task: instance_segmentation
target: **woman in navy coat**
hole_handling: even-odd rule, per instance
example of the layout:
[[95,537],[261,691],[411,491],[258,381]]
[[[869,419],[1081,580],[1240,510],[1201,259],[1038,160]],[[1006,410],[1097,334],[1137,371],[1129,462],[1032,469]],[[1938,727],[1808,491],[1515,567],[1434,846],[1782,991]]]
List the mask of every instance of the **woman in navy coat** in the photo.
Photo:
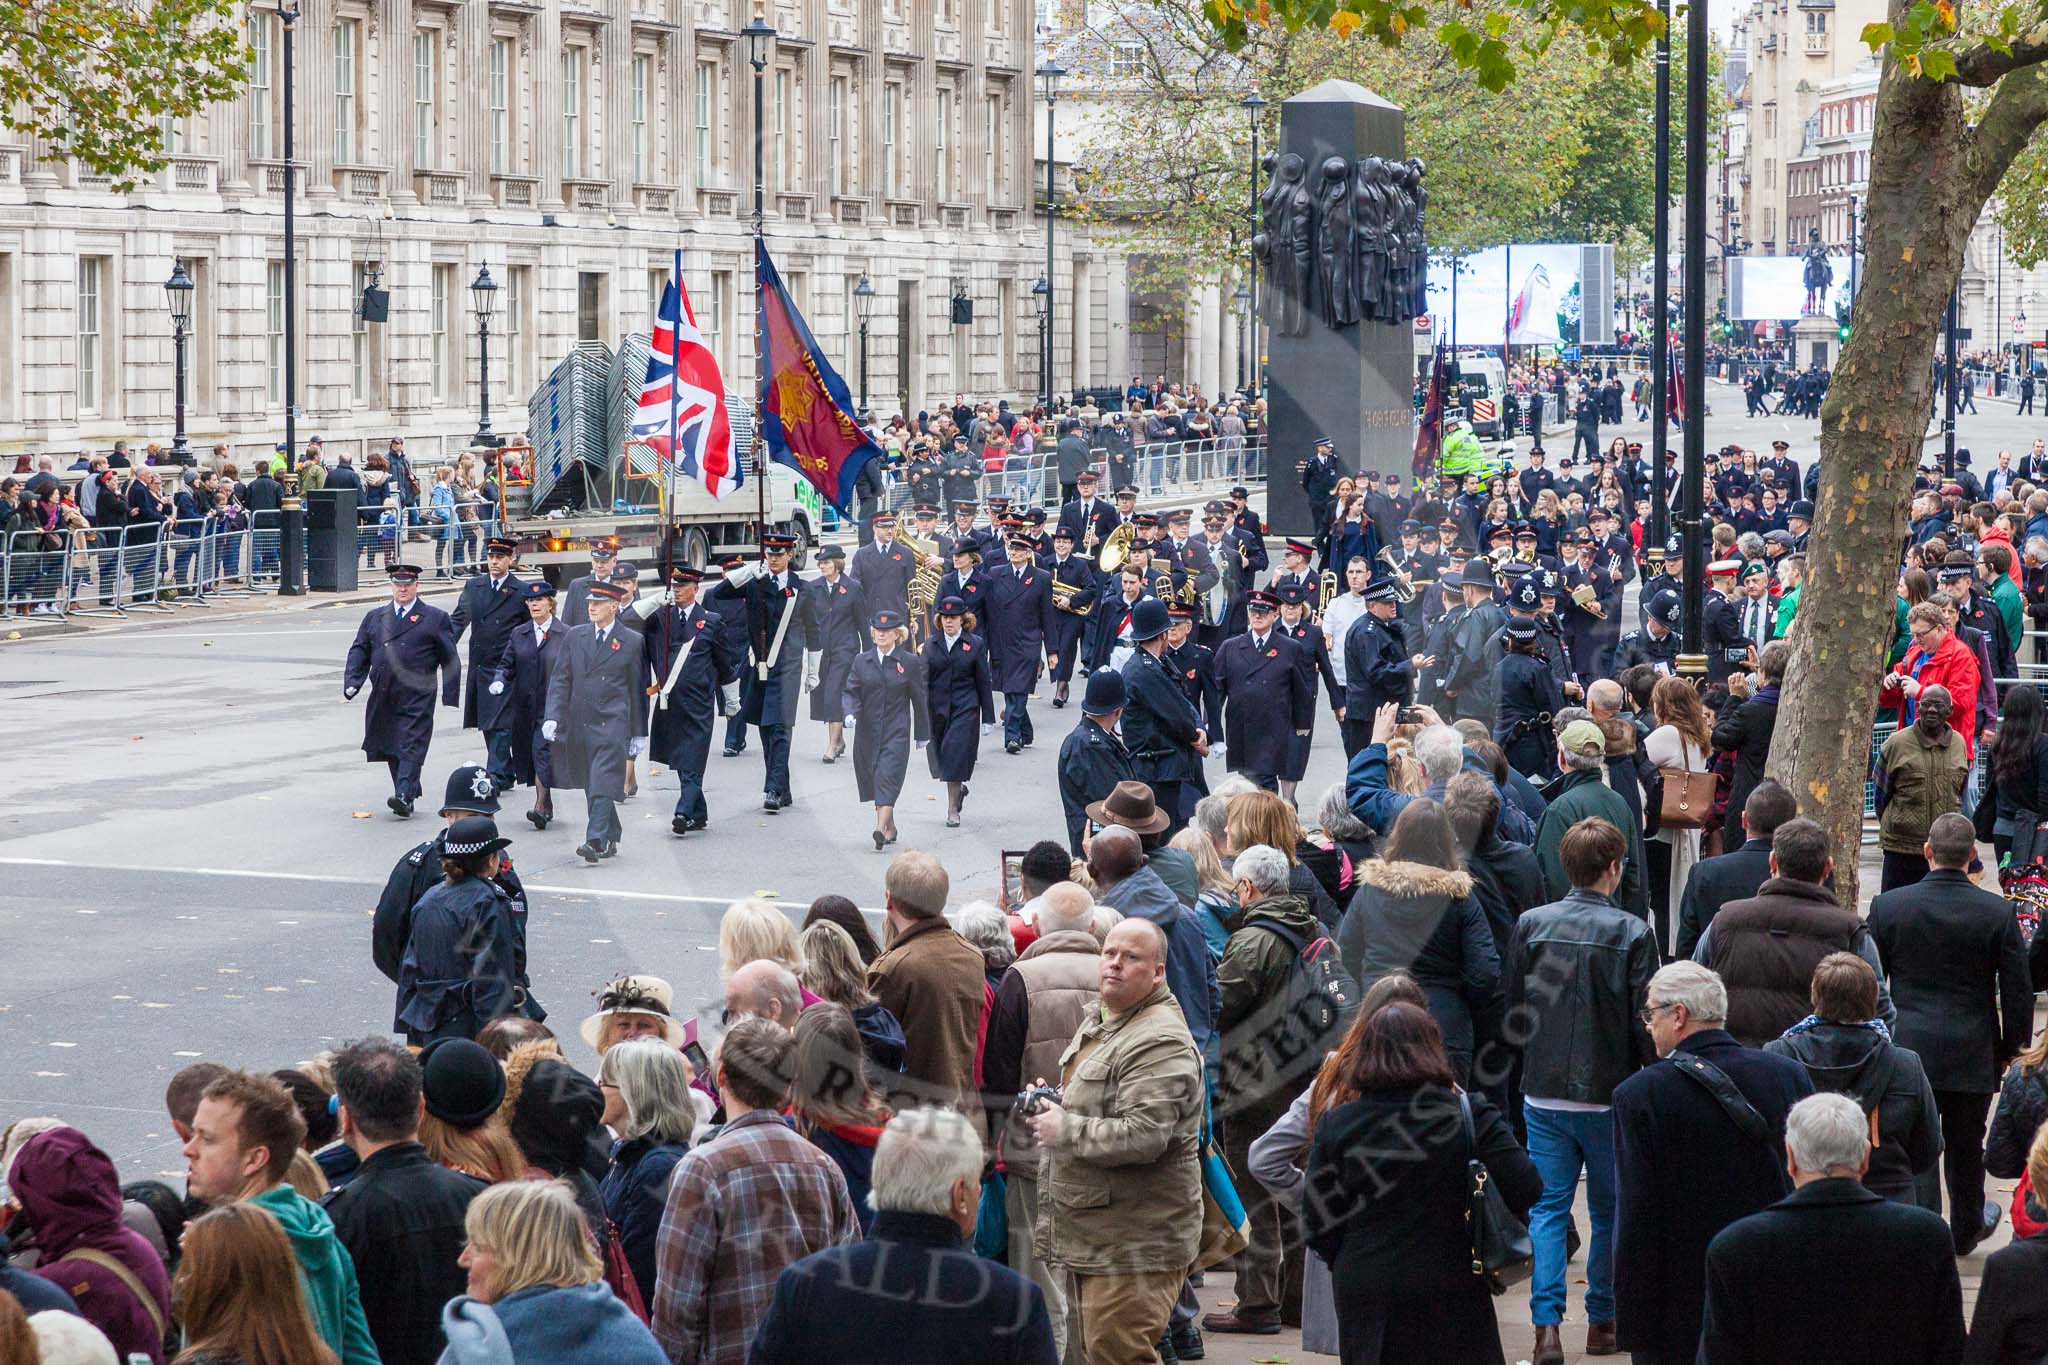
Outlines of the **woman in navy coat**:
[[472,1039],[491,1020],[516,1012],[525,1001],[520,982],[524,965],[511,902],[494,880],[501,866],[501,850],[509,844],[488,816],[465,816],[449,827],[443,848],[444,880],[429,890],[414,909],[411,930],[400,969],[397,1019],[410,1045],[420,1046],[448,1036]]
[[549,667],[561,628],[554,615],[555,587],[543,579],[521,585],[529,620],[514,628],[479,706],[479,720],[485,729],[509,729],[512,733],[512,770],[515,782],[535,787],[535,804],[526,816],[536,829],[545,829],[553,817],[551,788],[556,784],[549,743],[542,735]]
[[877,612],[870,621],[875,647],[859,655],[851,667],[842,699],[846,728],[854,732],[853,755],[860,801],[874,803],[877,824],[872,836],[877,852],[898,839],[894,810],[906,774],[912,737],[923,743],[928,733],[925,663],[919,655],[903,647],[908,630],[904,614],[893,609]]
[[805,586],[804,597],[806,639],[809,647],[806,656],[806,682],[810,692],[810,717],[826,723],[828,744],[823,761],[831,764],[846,751],[840,706],[852,664],[864,646],[864,624],[869,615],[862,585],[844,572],[845,551],[837,546],[825,546],[816,553],[821,576]]
[[1535,620],[1519,616],[1508,621],[1502,637],[1504,653],[1497,666],[1499,701],[1493,734],[1513,769],[1542,783],[1555,775],[1556,742],[1550,718],[1566,706],[1561,686],[1541,650]]
[[947,827],[957,827],[978,756],[979,736],[995,719],[989,657],[984,638],[969,629],[974,619],[958,596],[941,599],[936,610],[937,627],[924,645],[923,660],[928,681],[931,739],[926,752],[931,775],[946,783],[948,796]]

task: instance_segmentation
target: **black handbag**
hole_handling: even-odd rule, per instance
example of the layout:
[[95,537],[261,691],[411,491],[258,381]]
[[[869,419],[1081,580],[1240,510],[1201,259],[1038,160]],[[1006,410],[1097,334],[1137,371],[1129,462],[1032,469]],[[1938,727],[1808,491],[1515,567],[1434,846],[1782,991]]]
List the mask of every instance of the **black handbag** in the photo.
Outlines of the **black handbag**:
[[1473,1273],[1484,1278],[1494,1296],[1503,1295],[1508,1287],[1529,1278],[1533,1271],[1533,1249],[1527,1225],[1511,1211],[1480,1156],[1469,1095],[1461,1092],[1458,1097],[1462,1129],[1468,1146],[1468,1223]]

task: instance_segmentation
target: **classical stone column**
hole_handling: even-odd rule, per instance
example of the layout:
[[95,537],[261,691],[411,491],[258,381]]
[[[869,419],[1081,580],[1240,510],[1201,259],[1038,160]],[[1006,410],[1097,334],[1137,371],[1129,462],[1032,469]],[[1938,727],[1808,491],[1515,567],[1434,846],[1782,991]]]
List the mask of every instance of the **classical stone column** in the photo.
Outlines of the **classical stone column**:
[[1069,309],[1070,354],[1069,387],[1076,390],[1096,386],[1098,382],[1094,372],[1093,330],[1093,281],[1096,264],[1092,257],[1076,250],[1072,257],[1072,297]]

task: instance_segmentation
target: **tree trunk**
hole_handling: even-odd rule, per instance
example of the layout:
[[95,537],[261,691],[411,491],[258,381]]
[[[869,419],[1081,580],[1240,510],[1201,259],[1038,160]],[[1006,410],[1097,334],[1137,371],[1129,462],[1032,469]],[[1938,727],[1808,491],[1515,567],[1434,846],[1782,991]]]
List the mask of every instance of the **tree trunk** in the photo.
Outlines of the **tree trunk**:
[[[1932,360],[1969,232],[2016,150],[2041,120],[2044,87],[2038,68],[2006,76],[1974,133],[1964,122],[1964,89],[1911,74],[1886,55],[1871,153],[1867,247],[1851,331],[1821,411],[1821,490],[1768,771],[1792,789],[1802,813],[1826,826],[1836,853],[1836,886],[1845,905],[1856,905],[1857,865],[1877,691],[1894,630],[1896,572],[1933,389]],[[1903,24],[1909,4],[1890,0],[1891,20]]]

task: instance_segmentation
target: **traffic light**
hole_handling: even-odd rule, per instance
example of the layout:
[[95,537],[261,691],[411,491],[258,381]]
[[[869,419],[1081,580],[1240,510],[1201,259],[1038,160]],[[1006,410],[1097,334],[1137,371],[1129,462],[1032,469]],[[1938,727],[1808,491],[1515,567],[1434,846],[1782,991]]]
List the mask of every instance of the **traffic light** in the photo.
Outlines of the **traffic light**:
[[1838,326],[1838,341],[1845,344],[1849,341],[1851,335],[1852,329],[1849,323],[1844,322]]
[[1731,337],[1734,330],[1732,322],[1724,317],[1720,323],[1720,333],[1724,339]]

